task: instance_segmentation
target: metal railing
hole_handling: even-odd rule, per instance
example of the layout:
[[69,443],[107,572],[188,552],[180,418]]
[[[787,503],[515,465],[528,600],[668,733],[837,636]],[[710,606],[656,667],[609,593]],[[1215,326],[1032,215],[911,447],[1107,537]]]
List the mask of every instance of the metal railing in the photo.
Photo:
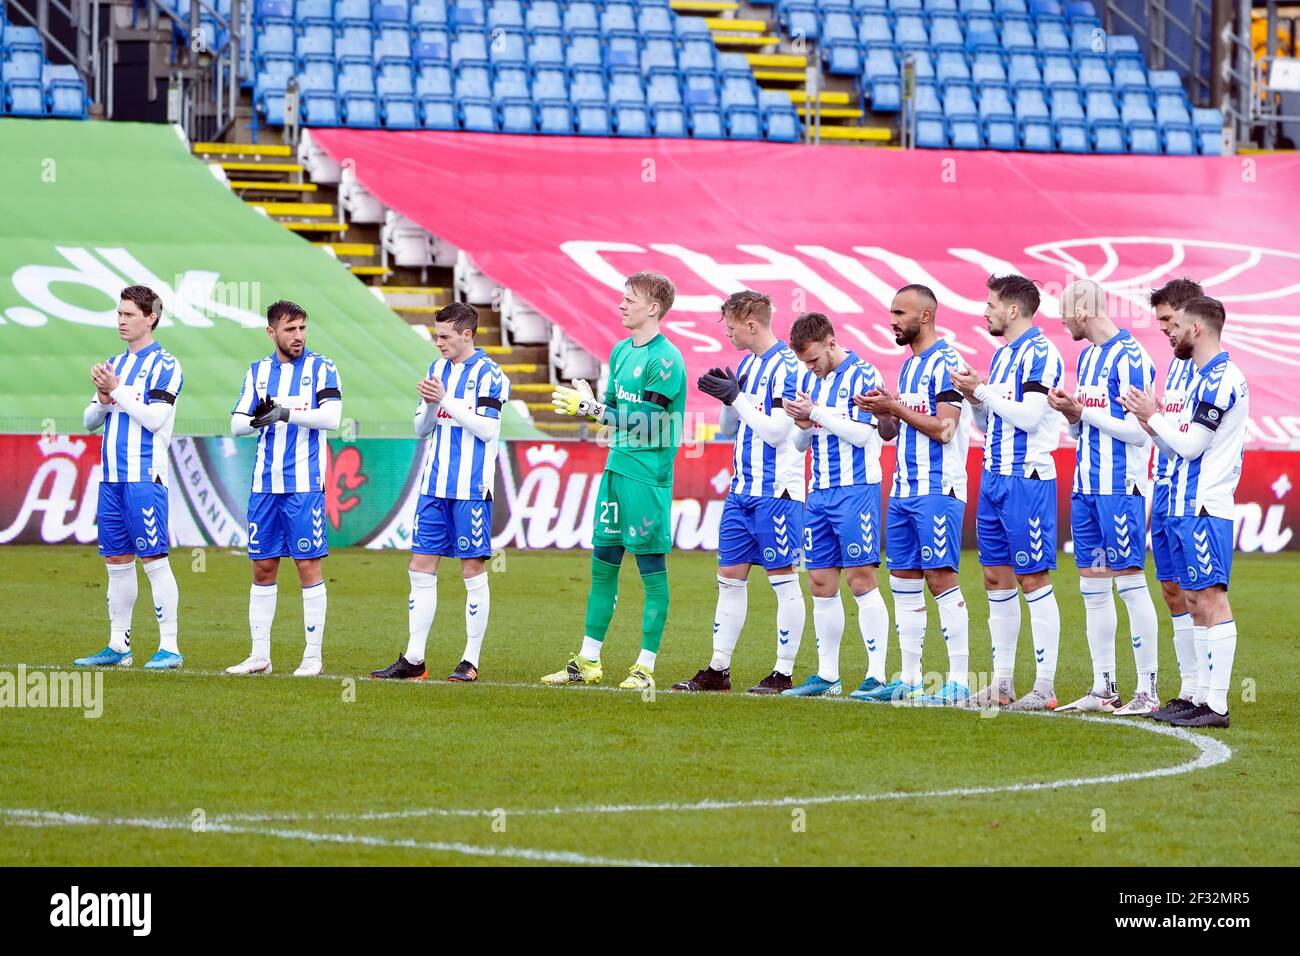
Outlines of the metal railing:
[[[1107,32],[1114,32],[1116,22],[1126,31],[1144,37],[1149,45],[1150,52],[1148,65],[1157,69],[1173,68],[1184,74],[1188,94],[1195,105],[1204,106],[1212,102],[1211,66],[1214,61],[1213,43],[1208,38],[1213,20],[1212,4],[1207,0],[1191,0],[1187,19],[1173,12],[1165,0],[1145,0],[1146,23],[1137,21],[1114,0],[1106,0],[1103,22]],[[1175,37],[1183,38],[1188,51],[1185,57],[1170,42]]]

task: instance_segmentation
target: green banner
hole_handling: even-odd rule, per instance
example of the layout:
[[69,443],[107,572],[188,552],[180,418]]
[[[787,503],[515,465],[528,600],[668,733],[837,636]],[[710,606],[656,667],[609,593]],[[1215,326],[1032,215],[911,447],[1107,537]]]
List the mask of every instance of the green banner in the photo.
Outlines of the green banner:
[[[271,352],[264,319],[266,306],[282,297],[300,303],[309,314],[308,347],[335,360],[344,388],[344,415],[357,437],[410,437],[418,381],[436,350],[327,253],[250,208],[194,158],[173,127],[146,124],[0,119],[0,365],[0,432],[80,432],[82,410],[91,396],[89,366],[123,350],[114,317],[121,288],[146,283],[162,296],[165,313],[155,336],[182,364],[185,382],[175,422],[177,435],[224,434],[248,364]],[[511,410],[503,419],[503,434],[513,437],[539,434]]]

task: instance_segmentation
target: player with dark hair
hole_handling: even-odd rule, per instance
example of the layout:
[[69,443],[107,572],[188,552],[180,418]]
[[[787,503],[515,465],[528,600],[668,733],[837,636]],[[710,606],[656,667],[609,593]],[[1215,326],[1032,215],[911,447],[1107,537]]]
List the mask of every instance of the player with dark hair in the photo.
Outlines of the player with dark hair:
[[270,640],[277,599],[277,577],[281,557],[293,557],[302,589],[306,649],[295,676],[316,676],[324,670],[321,656],[328,598],[321,563],[328,552],[325,527],[324,463],[320,452],[328,432],[340,428],[342,413],[341,382],[332,360],[306,349],[307,314],[301,306],[283,299],[268,307],[266,333],[275,346],[272,354],[251,364],[230,420],[234,436],[259,435],[248,510],[248,554],[254,565],[248,614],[253,644],[249,658],[227,669],[229,674],[271,673]]
[[502,406],[509,400],[509,382],[498,364],[473,342],[478,324],[478,311],[468,303],[454,302],[434,314],[437,347],[442,357],[432,362],[425,378],[416,383],[420,400],[414,418],[415,433],[426,445],[412,534],[412,556],[409,564],[408,641],[406,649],[391,666],[371,672],[373,678],[423,680],[427,675],[424,650],[437,607],[437,572],[441,556],[459,558],[466,591],[466,645],[461,659],[447,680],[468,683],[478,679],[482,644],[488,624],[490,601],[486,560],[491,554],[492,498]]
[[634,553],[644,589],[641,653],[620,686],[626,689],[647,689],[655,687],[653,672],[670,602],[666,557],[672,546],[671,510],[675,455],[682,439],[686,390],[684,361],[680,351],[659,329],[675,298],[674,285],[664,274],[642,271],[627,279],[619,306],[622,325],[631,335],[617,343],[610,355],[608,381],[603,402],[596,399],[587,382],[576,380],[573,388],[557,386],[551,399],[559,414],[582,417],[612,427],[608,455],[596,502],[590,586],[581,648],[560,671],[542,677],[543,682],[553,686],[598,683],[603,677],[600,655],[618,597],[619,571],[626,551]]
[[[1181,682],[1178,694],[1150,716],[1157,720],[1166,721],[1192,708],[1197,688],[1197,663],[1194,622],[1178,581],[1177,566],[1174,559],[1169,502],[1175,457],[1167,454],[1157,443],[1153,472],[1150,532],[1156,575],[1171,616],[1174,646]],[[1174,315],[1187,302],[1202,295],[1202,287],[1192,279],[1173,279],[1150,294],[1150,303],[1155,312],[1160,330],[1168,337]],[[1178,421],[1197,373],[1192,359],[1182,359],[1175,355],[1171,358],[1166,375],[1160,410],[1167,419]]]
[[74,661],[77,666],[131,666],[131,618],[138,591],[135,558],[140,557],[150,584],[160,635],[160,649],[143,667],[152,670],[171,670],[183,665],[177,642],[179,596],[176,580],[169,564],[168,451],[174,423],[175,405],[184,384],[180,364],[151,337],[163,314],[162,302],[149,287],[137,285],[122,289],[117,314],[119,337],[127,343],[127,350],[90,369],[96,395],[84,411],[83,422],[89,432],[104,426],[96,518],[100,553],[105,559],[108,575],[109,643],[100,653]]
[[1122,400],[1166,453],[1177,457],[1170,479],[1169,507],[1171,548],[1180,585],[1194,620],[1198,678],[1193,706],[1166,718],[1172,726],[1228,728],[1228,698],[1237,640],[1235,618],[1227,595],[1233,552],[1234,494],[1240,478],[1249,418],[1249,396],[1245,377],[1220,344],[1226,313],[1220,301],[1202,295],[1186,301],[1171,320],[1169,336],[1177,358],[1194,362],[1197,372],[1177,422],[1161,413],[1151,392],[1130,388]]

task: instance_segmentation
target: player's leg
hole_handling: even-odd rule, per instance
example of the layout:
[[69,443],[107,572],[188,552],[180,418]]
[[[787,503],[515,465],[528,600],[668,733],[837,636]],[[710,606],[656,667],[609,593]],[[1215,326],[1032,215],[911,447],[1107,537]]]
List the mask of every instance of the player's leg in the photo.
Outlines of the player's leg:
[[323,670],[322,650],[327,610],[327,590],[320,563],[328,552],[324,526],[325,493],[317,491],[282,495],[282,520],[286,528],[290,553],[295,562],[302,591],[304,622],[304,652],[301,664],[294,672],[295,676],[318,676]]
[[772,672],[748,691],[754,694],[778,694],[793,686],[792,675],[806,620],[806,603],[793,563],[803,539],[804,503],[795,499],[759,499],[753,513],[752,534],[759,543],[763,565],[776,596],[776,660]]
[[591,578],[584,621],[584,634],[580,650],[566,664],[564,669],[541,677],[542,682],[554,686],[581,683],[599,683],[603,675],[600,659],[603,642],[617,602],[620,569],[625,550],[623,528],[629,516],[619,494],[618,476],[606,470],[602,476],[596,500],[592,539]]
[[1021,610],[1014,572],[1012,568],[1011,515],[1007,513],[1013,480],[1008,476],[984,473],[982,477],[976,516],[977,550],[989,607],[988,624],[992,647],[993,680],[979,690],[966,702],[973,707],[1008,706],[1016,700],[1013,681],[1015,657],[1021,623]]
[[409,588],[407,605],[408,637],[406,648],[390,666],[369,672],[373,679],[424,680],[427,676],[425,654],[428,635],[436,615],[437,603],[437,573],[441,556],[451,553],[450,531],[448,521],[448,500],[422,494],[418,498],[413,519],[411,557],[408,567]]
[[1107,529],[1107,555],[1115,572],[1115,589],[1126,607],[1138,680],[1135,696],[1115,713],[1123,716],[1148,715],[1161,707],[1158,695],[1158,627],[1155,609],[1144,572],[1145,556],[1145,527],[1146,515],[1144,498],[1136,495],[1102,496],[1103,505],[1109,513],[1103,517],[1102,527]]
[[462,658],[448,678],[452,683],[472,682],[478,679],[481,650],[490,617],[490,592],[486,562],[491,555],[492,502],[488,500],[458,500],[449,502],[454,532],[453,555],[461,560],[461,569],[466,591],[465,617],[466,643]]
[[1057,705],[1054,684],[1060,641],[1060,616],[1050,572],[1056,569],[1057,537],[1057,512],[1056,481],[1017,477],[1008,531],[1012,549],[1017,582],[1028,606],[1036,669],[1034,685],[1030,692],[1010,705],[1010,709],[1021,711],[1054,710]]
[[253,580],[250,590],[248,617],[251,635],[251,654],[242,662],[226,669],[229,674],[242,675],[272,672],[270,653],[271,632],[277,604],[277,581],[280,558],[289,554],[278,499],[283,496],[270,493],[252,492],[248,507],[248,556],[252,562]]
[[1071,524],[1075,562],[1080,575],[1080,588],[1085,610],[1085,628],[1093,671],[1093,683],[1089,692],[1079,699],[1056,709],[1063,711],[1113,712],[1121,703],[1115,688],[1115,637],[1117,618],[1113,595],[1113,575],[1106,551],[1102,527],[1098,514],[1098,503],[1101,496],[1086,495],[1076,492],[1071,496]]
[[671,686],[673,691],[727,691],[731,690],[730,669],[732,656],[747,615],[747,581],[751,565],[762,559],[758,543],[751,533],[749,515],[757,499],[729,494],[724,502],[719,529],[718,571],[717,578],[719,590],[713,625],[713,655],[709,664],[690,679]]
[[835,522],[838,512],[835,506],[842,489],[818,489],[811,493],[806,510],[806,518],[803,536],[805,564],[813,597],[813,619],[818,658],[818,669],[801,684],[782,692],[787,696],[809,697],[840,693],[839,654],[845,621],[843,604],[840,595],[841,545]]
[[1181,583],[1191,605],[1197,632],[1198,670],[1197,707],[1170,720],[1171,725],[1185,727],[1229,727],[1228,700],[1237,639],[1235,619],[1227,596],[1232,558],[1232,522],[1227,519],[1206,516],[1175,518],[1183,557],[1190,559]]
[[98,653],[74,660],[75,666],[128,666],[132,665],[131,636],[132,614],[138,591],[135,563],[135,550],[129,525],[124,483],[102,483],[98,485],[97,518],[99,553],[104,559],[108,578],[107,604],[110,621],[110,637],[107,645]]
[[137,539],[143,538],[144,546],[138,550],[151,591],[155,616],[158,622],[160,638],[159,650],[143,666],[150,671],[176,669],[184,664],[178,646],[178,612],[179,596],[177,583],[169,563],[168,550],[169,514],[167,486],[154,482],[140,482],[127,485],[132,514],[137,522]]
[[918,499],[891,497],[887,507],[885,524],[891,592],[894,605],[894,618],[901,656],[901,669],[898,677],[881,687],[860,695],[858,699],[873,701],[898,701],[923,688],[921,662],[926,626],[927,611],[924,596],[924,582],[921,567],[921,541],[916,520]]
[[922,569],[927,587],[935,598],[949,661],[948,679],[936,694],[927,696],[917,692],[915,696],[925,704],[947,706],[960,704],[969,698],[969,614],[958,580],[958,570],[965,503],[959,499],[942,495],[929,495],[922,498],[925,515],[922,536],[930,534],[930,544],[921,546]]
[[889,616],[878,582],[878,569],[880,564],[881,490],[879,482],[854,487],[854,493],[845,504],[851,506],[843,523],[851,540],[842,541],[846,580],[858,609],[859,630],[868,656],[867,673],[860,685],[850,696],[860,696],[886,686]]
[[669,609],[670,597],[666,557],[672,546],[671,529],[672,489],[651,484],[620,475],[618,479],[619,497],[625,509],[624,547],[635,556],[643,592],[642,632],[640,653],[619,687],[623,689],[646,690],[655,686],[653,674]]
[[1161,482],[1153,485],[1151,520],[1151,546],[1157,579],[1160,583],[1163,600],[1170,613],[1175,654],[1181,680],[1179,693],[1151,715],[1154,720],[1166,721],[1193,708],[1197,682],[1197,661],[1195,641],[1195,626],[1186,598],[1178,582],[1174,534],[1168,510],[1169,484]]

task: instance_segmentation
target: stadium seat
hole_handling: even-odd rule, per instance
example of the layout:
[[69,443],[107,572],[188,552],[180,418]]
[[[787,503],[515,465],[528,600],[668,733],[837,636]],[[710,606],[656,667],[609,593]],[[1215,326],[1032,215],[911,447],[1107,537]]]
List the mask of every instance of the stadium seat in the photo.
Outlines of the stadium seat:
[[966,48],[973,50],[1001,50],[1002,48],[996,21],[991,15],[981,14],[974,14],[967,17],[964,33]]
[[505,67],[495,71],[492,80],[492,99],[499,104],[509,100],[521,100],[531,101],[528,73],[523,67]]
[[1015,17],[1003,19],[1000,37],[1002,47],[1006,52],[1025,51],[1031,51],[1036,49],[1034,37],[1030,28],[1030,22],[1027,18]]
[[554,67],[541,67],[533,71],[531,85],[532,97],[535,102],[558,101],[568,102],[568,88],[567,73],[562,69]]
[[1079,85],[1085,89],[1091,89],[1096,88],[1108,90],[1112,87],[1112,78],[1110,70],[1104,57],[1089,55],[1083,55],[1078,58],[1078,75]]
[[606,36],[616,33],[622,33],[635,35],[637,29],[635,8],[629,4],[618,2],[609,2],[604,8],[599,17],[600,32]]
[[676,73],[663,70],[656,70],[651,72],[647,80],[646,91],[646,102],[652,106],[665,105],[678,106],[682,104],[681,93]]
[[1043,57],[1042,76],[1043,84],[1049,87],[1063,86],[1076,88],[1080,85],[1072,63],[1068,55],[1060,55],[1048,54]]
[[522,4],[517,0],[494,0],[487,9],[486,25],[490,34],[497,28],[515,32],[522,32],[525,25]]
[[599,69],[579,68],[570,72],[570,99],[574,104],[589,103],[593,102],[603,104],[607,101],[605,84],[603,71]]
[[1192,111],[1193,125],[1196,134],[1198,150],[1202,155],[1221,155],[1222,148],[1223,115],[1219,110],[1207,108],[1197,108]]
[[821,41],[824,46],[835,43],[857,43],[857,28],[851,15],[842,11],[832,11],[825,14],[823,20],[821,28]]
[[337,98],[332,91],[310,90],[301,93],[300,100],[301,120],[304,126],[327,127],[339,125],[339,111]]
[[994,0],[994,10],[1000,14],[1012,14],[1024,16],[1028,16],[1028,6],[1026,0]]
[[44,116],[44,96],[40,79],[20,78],[5,81],[3,98],[6,112],[19,116]]
[[799,118],[789,95],[781,91],[762,90],[759,94],[759,104],[762,116],[762,127],[764,136],[768,141],[797,142],[801,135]]
[[1130,89],[1147,90],[1147,75],[1144,67],[1139,61],[1121,60],[1115,64],[1113,72],[1113,84],[1116,89],[1122,91]]
[[653,5],[648,6],[643,3],[638,13],[636,28],[638,33],[643,37],[662,36],[674,37],[673,20],[674,16],[669,7]]
[[54,65],[48,64],[44,67],[45,111],[50,116],[73,119],[84,119],[87,114],[87,99],[85,86],[75,67],[68,65]]
[[965,53],[960,50],[943,50],[938,52],[935,68],[936,79],[941,86],[954,81],[967,82],[971,81],[971,76]]
[[352,127],[375,127],[379,125],[379,101],[373,93],[361,92],[349,92],[339,96],[340,116],[343,124]]
[[576,131],[579,135],[607,136],[611,133],[610,126],[609,109],[602,103],[588,102],[575,104],[574,108]]
[[1016,89],[1016,119],[1019,127],[1021,148],[1032,151],[1051,151],[1055,145],[1053,129],[1050,120],[1050,113],[1041,87],[1023,86]]
[[334,45],[334,52],[336,59],[355,56],[371,58],[374,46],[374,33],[369,23],[349,22],[343,24],[341,31],[336,35]]
[[722,123],[722,115],[720,110],[713,106],[698,105],[690,107],[689,116],[689,129],[692,137],[716,139],[725,138],[725,134]]
[[859,76],[863,71],[861,49],[856,41],[834,41],[823,46],[823,67],[829,74],[836,75]]
[[989,149],[1016,150],[1019,144],[1015,116],[1008,89],[1005,85],[990,83],[980,88],[978,104],[979,117],[982,123],[985,142]]
[[932,16],[930,22],[930,41],[937,51],[947,48],[962,49],[965,45],[965,39],[960,21],[955,13],[951,15],[941,14]]
[[898,62],[891,46],[873,46],[867,49],[864,64],[864,76],[866,80],[871,81],[883,79],[897,79],[900,75]]
[[488,99],[458,99],[456,103],[458,127],[466,131],[493,132],[497,131],[495,107]]
[[948,144],[947,128],[943,115],[943,108],[936,89],[932,83],[924,83],[918,82],[915,91],[915,106],[916,116],[915,129],[916,145],[920,147],[935,148],[945,148]]
[[649,113],[647,107],[642,103],[615,103],[611,109],[615,134],[621,136],[644,137],[651,134]]
[[536,108],[538,129],[544,133],[568,135],[573,133],[573,117],[571,108],[566,101],[552,101],[539,101]]
[[607,96],[609,103],[615,105],[624,103],[641,105],[645,103],[645,95],[641,80],[641,75],[638,69],[618,69],[610,72]]
[[471,30],[462,30],[456,34],[451,44],[450,53],[451,64],[454,68],[462,64],[474,63],[487,64],[489,60],[487,39],[486,35],[480,32]]
[[1036,56],[1031,53],[1012,53],[1008,61],[1008,79],[1013,88],[1023,85],[1041,86],[1043,79]]
[[295,50],[296,54],[300,59],[307,56],[322,56],[335,57],[335,39],[332,22],[321,23],[313,21],[306,23],[296,37]]
[[[716,68],[716,47],[711,40],[692,39],[682,42],[678,56],[678,65],[683,72],[695,69],[700,69],[712,71]],[[654,42],[653,39],[646,42],[648,47]]]
[[422,26],[416,30],[412,49],[413,59],[420,60],[449,61],[450,52],[450,39],[448,33],[443,28],[428,26]]
[[538,33],[529,37],[526,46],[527,61],[530,67],[545,65],[563,65],[565,61],[564,39],[560,34]]
[[1007,80],[1005,68],[1000,54],[994,51],[985,50],[975,53],[972,58],[970,70],[972,81],[978,86],[986,83],[1005,84]]
[[1157,126],[1152,124],[1137,122],[1126,125],[1128,151],[1134,153],[1157,154],[1161,151]]
[[456,0],[448,5],[448,22],[457,27],[482,26],[487,22],[483,0]]
[[947,132],[949,141],[954,148],[969,149],[978,149],[983,147],[982,127],[971,87],[963,83],[952,83],[945,88],[943,99],[944,115],[947,122]]
[[651,107],[652,128],[656,136],[665,137],[685,137],[687,133],[686,111],[681,106],[670,104],[661,104]]
[[1057,87],[1050,90],[1050,108],[1057,149],[1063,152],[1088,152],[1091,144],[1083,107],[1079,99],[1077,88]]
[[1177,72],[1172,70],[1151,70],[1148,74],[1148,84],[1153,91],[1170,91],[1181,93],[1183,89],[1183,84]]
[[378,73],[375,78],[375,91],[382,96],[391,94],[410,96],[414,91],[414,71],[412,63],[408,60],[396,59],[386,59],[381,64]]
[[420,116],[422,124],[425,128],[436,129],[456,129],[456,118],[454,101],[448,96],[422,96],[419,101]]
[[373,54],[375,62],[379,62],[387,58],[411,59],[411,45],[410,34],[404,24],[399,26],[393,25],[385,25],[376,33],[374,41]]
[[311,91],[334,94],[336,84],[335,73],[335,64],[331,56],[323,55],[311,55],[302,60],[297,80],[300,92]]
[[527,61],[527,55],[524,36],[521,32],[510,32],[499,28],[490,35],[490,40],[488,45],[490,62],[495,66],[504,65],[524,65]]
[[640,46],[635,36],[616,35],[607,38],[604,48],[604,65],[609,69],[624,67],[646,70],[652,65],[674,67],[675,62],[671,45],[665,50],[661,43],[656,49],[657,62],[651,58],[643,61]]
[[477,64],[465,64],[454,71],[453,93],[455,100],[474,99],[490,100],[490,74],[487,67]]
[[294,54],[296,36],[292,22],[288,20],[267,20],[260,24],[258,31],[254,35],[254,50],[258,55],[273,54]]
[[599,34],[599,15],[595,4],[584,2],[576,2],[568,5],[564,11],[562,23],[565,33],[571,36],[576,33]]
[[919,15],[901,14],[894,21],[894,35],[895,43],[901,47],[930,47],[929,35],[923,18]]
[[337,22],[352,20],[369,20],[371,15],[369,0],[335,0],[333,7],[333,13],[332,18]]
[[1071,43],[1063,20],[1039,17],[1035,22],[1036,49],[1043,54],[1054,53],[1068,53],[1071,49]]
[[900,79],[880,79],[871,81],[867,93],[872,109],[879,112],[900,112],[902,105],[902,85]]
[[1198,154],[1194,132],[1190,126],[1162,126],[1160,133],[1164,152],[1169,155],[1180,155],[1189,156]]
[[[294,8],[293,0],[257,0],[254,9],[254,22],[262,23],[269,19],[292,19]],[[3,21],[3,14],[0,10],[0,21]]]
[[296,3],[291,3],[294,19],[300,24],[309,21],[330,21],[334,20],[333,5],[332,0],[296,0]]
[[372,17],[376,23],[395,23],[408,24],[411,13],[408,0],[377,0],[372,7]]
[[412,95],[388,94],[381,97],[381,119],[384,127],[394,129],[410,129],[417,128],[420,124],[416,99]]
[[452,74],[449,67],[441,64],[424,64],[419,69],[416,75],[416,83],[415,92],[418,97],[430,96],[437,97],[450,97],[452,93]]
[[1100,21],[1092,18],[1082,18],[1073,20],[1070,26],[1071,47],[1076,54],[1084,54],[1088,53],[1104,55],[1106,51],[1106,34]]
[[578,34],[570,37],[566,45],[565,56],[565,63],[570,69],[578,67],[588,67],[599,68],[603,66],[602,41],[597,35]]
[[1107,34],[1106,39],[1106,52],[1114,64],[1125,59],[1135,60],[1140,64],[1144,62],[1142,52],[1137,40],[1134,36],[1126,34]]
[[[692,71],[686,74],[683,84],[683,98],[686,105],[691,107],[704,106],[717,106],[719,102],[716,78],[712,73],[707,73]],[[719,132],[721,127],[719,122]]]
[[869,13],[862,16],[858,25],[858,40],[865,47],[875,44],[883,44],[891,47],[894,42],[893,32],[889,18],[883,14]]
[[752,108],[758,105],[757,88],[752,77],[745,78],[724,75],[720,91],[720,103],[723,108],[738,107],[745,107]]
[[530,134],[536,132],[537,126],[536,116],[532,100],[525,98],[513,98],[496,101],[497,118],[497,127],[501,132],[510,133]]
[[560,4],[551,0],[533,0],[528,6],[525,18],[525,24],[527,32],[535,36],[540,32],[548,32],[559,33],[562,29],[562,14]]
[[725,109],[727,135],[734,139],[762,139],[761,115],[756,107],[742,106],[736,106]]

